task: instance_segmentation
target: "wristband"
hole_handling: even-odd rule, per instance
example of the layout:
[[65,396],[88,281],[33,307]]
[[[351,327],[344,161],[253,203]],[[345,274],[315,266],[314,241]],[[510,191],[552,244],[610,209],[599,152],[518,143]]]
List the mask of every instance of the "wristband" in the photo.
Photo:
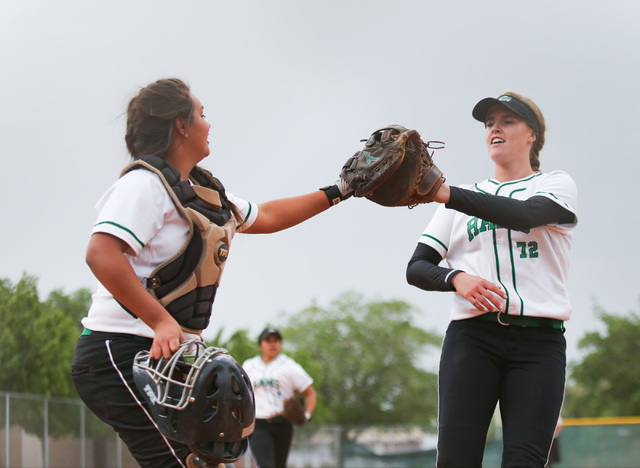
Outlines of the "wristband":
[[342,195],[337,185],[333,185],[320,188],[325,194],[331,206],[338,204],[342,199]]

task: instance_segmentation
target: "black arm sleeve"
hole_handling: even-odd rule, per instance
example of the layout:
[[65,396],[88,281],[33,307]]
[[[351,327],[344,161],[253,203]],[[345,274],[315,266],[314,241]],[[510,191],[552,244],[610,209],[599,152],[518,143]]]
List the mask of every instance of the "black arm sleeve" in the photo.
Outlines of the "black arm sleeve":
[[418,243],[413,255],[408,264],[406,274],[408,283],[421,289],[432,291],[454,291],[451,281],[456,274],[461,272],[461,270],[454,270],[438,266],[442,259],[439,253],[434,249],[426,244]]
[[534,196],[527,200],[518,200],[505,197],[475,192],[457,187],[450,187],[450,199],[446,207],[472,216],[476,216],[504,228],[520,231],[526,231],[533,228],[549,224],[571,224],[576,222],[575,214],[545,196]]

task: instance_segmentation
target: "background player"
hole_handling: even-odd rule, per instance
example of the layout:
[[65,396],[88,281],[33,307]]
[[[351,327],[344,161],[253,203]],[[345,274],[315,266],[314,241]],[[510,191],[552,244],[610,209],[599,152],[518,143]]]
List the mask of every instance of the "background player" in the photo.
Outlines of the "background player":
[[[567,281],[572,233],[577,221],[577,189],[571,177],[562,171],[540,173],[539,153],[544,144],[545,122],[540,110],[531,100],[509,91],[498,98],[484,98],[473,109],[472,116],[485,124],[485,141],[495,169],[494,177],[463,188],[442,185],[435,200],[442,203],[421,237],[407,268],[408,283],[426,290],[455,291],[450,323],[444,339],[439,369],[438,467],[481,466],[488,427],[498,401],[502,418],[504,446],[502,466],[543,466],[547,459],[564,395],[566,356],[564,321],[569,320],[572,311],[567,290]],[[438,266],[444,257],[448,267]]]
[[276,328],[267,328],[259,334],[258,343],[261,354],[246,361],[243,366],[253,385],[255,398],[256,414],[255,430],[250,439],[250,449],[258,466],[262,468],[285,468],[293,436],[293,424],[283,416],[283,402],[294,395],[294,391],[300,391],[305,397],[305,419],[309,421],[316,407],[316,393],[312,385],[313,380],[301,366],[289,357],[281,353],[282,336]]

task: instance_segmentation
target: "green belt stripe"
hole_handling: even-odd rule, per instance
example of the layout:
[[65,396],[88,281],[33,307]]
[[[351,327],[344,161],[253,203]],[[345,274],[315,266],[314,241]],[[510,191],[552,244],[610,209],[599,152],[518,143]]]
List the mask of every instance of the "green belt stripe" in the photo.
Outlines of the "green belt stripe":
[[[113,333],[114,336],[128,336],[136,340],[146,342],[151,340],[152,341],[154,339],[135,335],[118,333]],[[92,330],[85,328],[83,328],[83,330],[81,334],[81,336],[88,336],[92,334],[93,332]],[[103,333],[107,334],[111,334],[112,333],[106,332]]]

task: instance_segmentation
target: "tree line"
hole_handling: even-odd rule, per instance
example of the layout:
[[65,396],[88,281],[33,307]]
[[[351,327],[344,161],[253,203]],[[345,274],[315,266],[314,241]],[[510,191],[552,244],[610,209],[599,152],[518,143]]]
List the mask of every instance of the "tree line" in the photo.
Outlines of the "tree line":
[[[438,354],[443,337],[412,324],[419,310],[401,300],[369,301],[355,292],[342,293],[325,308],[313,303],[305,309],[282,317],[282,323],[263,324],[277,326],[284,335],[283,352],[296,359],[314,378],[319,399],[313,422],[355,427],[377,424],[415,424],[434,428],[437,412],[437,374],[421,367],[425,357]],[[16,283],[0,278],[0,390],[60,397],[77,397],[70,374],[70,365],[76,342],[82,328],[80,321],[91,303],[91,292],[84,288],[67,295],[61,290],[54,290],[42,301],[39,296],[36,277],[25,275]],[[612,313],[598,307],[596,313],[603,326],[599,331],[586,333],[578,344],[584,355],[580,361],[569,363],[567,389],[563,417],[640,416],[640,375],[636,370],[635,357],[640,355],[640,316],[635,311],[623,315]],[[258,353],[256,340],[241,328],[223,340],[223,329],[207,345],[226,348],[239,364]]]

